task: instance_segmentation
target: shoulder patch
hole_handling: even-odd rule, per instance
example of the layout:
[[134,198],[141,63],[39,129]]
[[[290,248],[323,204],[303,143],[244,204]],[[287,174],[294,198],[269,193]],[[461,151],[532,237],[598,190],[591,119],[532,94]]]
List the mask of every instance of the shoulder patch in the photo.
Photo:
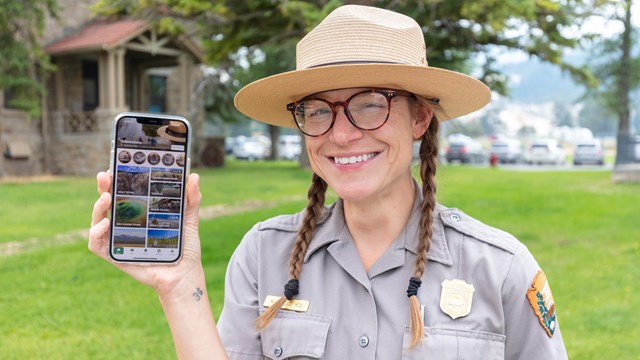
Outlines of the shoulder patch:
[[466,235],[502,249],[511,253],[515,253],[521,244],[514,236],[506,232],[483,223],[466,214],[460,210],[453,208],[446,208],[440,211],[440,217],[444,224]]
[[526,294],[531,306],[541,325],[544,329],[549,337],[553,336],[556,326],[555,304],[553,298],[546,276],[542,270],[539,270],[536,274],[531,285],[531,287]]

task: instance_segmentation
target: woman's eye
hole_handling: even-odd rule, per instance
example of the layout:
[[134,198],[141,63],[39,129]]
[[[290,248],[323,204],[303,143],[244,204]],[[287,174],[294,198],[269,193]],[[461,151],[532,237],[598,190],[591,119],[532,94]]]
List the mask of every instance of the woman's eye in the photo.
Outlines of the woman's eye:
[[351,107],[353,111],[368,110],[373,110],[384,109],[387,105],[382,103],[376,102],[366,102],[368,103],[363,103],[353,104]]
[[317,109],[311,110],[306,112],[306,117],[313,118],[323,117],[328,115],[331,114],[331,110],[327,108],[319,108],[321,109]]

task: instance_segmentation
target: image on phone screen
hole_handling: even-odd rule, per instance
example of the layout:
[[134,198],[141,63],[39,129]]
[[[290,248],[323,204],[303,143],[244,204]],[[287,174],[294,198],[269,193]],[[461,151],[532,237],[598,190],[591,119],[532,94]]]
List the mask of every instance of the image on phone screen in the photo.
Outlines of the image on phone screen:
[[112,258],[118,261],[163,263],[174,262],[180,258],[185,194],[185,184],[187,173],[188,146],[190,126],[184,118],[133,114],[118,117],[115,121],[114,129],[113,176],[113,197],[111,217],[111,231],[110,254]]

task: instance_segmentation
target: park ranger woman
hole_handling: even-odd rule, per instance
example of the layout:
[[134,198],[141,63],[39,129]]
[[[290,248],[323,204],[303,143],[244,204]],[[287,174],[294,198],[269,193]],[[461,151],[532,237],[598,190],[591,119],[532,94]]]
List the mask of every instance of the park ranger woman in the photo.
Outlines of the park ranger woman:
[[[511,235],[483,224],[459,210],[437,204],[435,176],[438,154],[438,123],[478,110],[490,101],[490,92],[484,84],[466,75],[428,66],[423,31],[413,19],[387,10],[349,4],[335,10],[297,44],[297,70],[261,79],[238,91],[234,105],[247,116],[269,124],[298,128],[304,135],[313,173],[307,208],[295,215],[284,215],[256,224],[246,235],[230,260],[226,276],[224,307],[216,328],[207,298],[197,230],[200,195],[196,173],[189,177],[184,259],[174,266],[115,265],[156,290],[170,325],[179,358],[190,359],[388,359],[565,359],[566,355],[557,320],[553,298],[546,277],[526,247]],[[106,259],[109,174],[98,174],[98,190],[103,193],[94,207],[89,248]],[[411,169],[413,141],[420,141],[420,181],[413,180]],[[339,199],[331,205],[324,202],[329,187]]]

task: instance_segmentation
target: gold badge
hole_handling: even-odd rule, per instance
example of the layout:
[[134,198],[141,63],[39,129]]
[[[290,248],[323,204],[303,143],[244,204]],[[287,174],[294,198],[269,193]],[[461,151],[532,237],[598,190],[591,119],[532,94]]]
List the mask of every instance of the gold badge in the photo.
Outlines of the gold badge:
[[[300,312],[307,312],[310,304],[309,300],[287,300],[281,308],[283,309]],[[278,296],[268,295],[265,299],[263,306],[268,308],[281,298]]]
[[440,307],[442,311],[454,319],[468,315],[470,312],[472,304],[473,293],[475,290],[472,284],[469,284],[462,280],[458,279],[446,280],[442,282],[442,289],[440,301]]

